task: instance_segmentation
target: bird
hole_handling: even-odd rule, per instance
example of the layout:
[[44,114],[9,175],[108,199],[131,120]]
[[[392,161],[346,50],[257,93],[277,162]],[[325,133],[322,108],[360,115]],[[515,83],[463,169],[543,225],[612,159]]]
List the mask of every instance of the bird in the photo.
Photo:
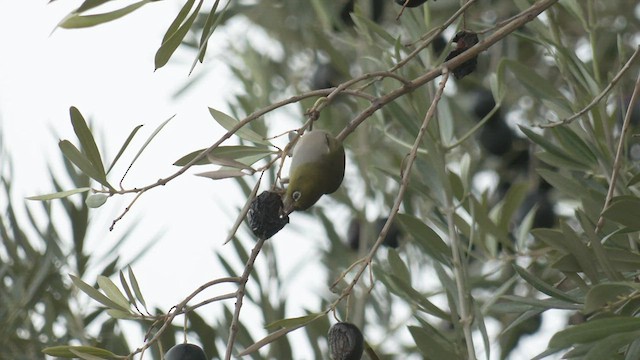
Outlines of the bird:
[[344,178],[345,166],[345,151],[342,143],[331,134],[323,130],[311,130],[302,135],[294,149],[289,172],[289,182],[283,198],[284,210],[286,214],[296,211],[306,210],[312,206],[325,194],[330,194],[338,190]]

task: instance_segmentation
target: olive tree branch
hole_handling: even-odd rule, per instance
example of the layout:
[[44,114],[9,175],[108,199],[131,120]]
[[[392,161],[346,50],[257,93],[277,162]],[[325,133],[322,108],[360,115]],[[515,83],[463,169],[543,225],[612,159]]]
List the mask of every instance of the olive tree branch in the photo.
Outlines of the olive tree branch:
[[230,327],[229,336],[225,356],[225,360],[230,360],[233,348],[239,328],[239,317],[242,306],[246,285],[256,259],[266,239],[262,238],[259,238],[251,253],[250,257],[245,265],[244,271],[238,282],[238,288],[235,294],[236,298],[235,309]]
[[640,74],[639,74],[635,84],[634,90],[626,112],[623,125],[618,143],[608,190],[603,207],[598,220],[595,230],[596,233],[600,231],[604,225],[604,219],[603,214],[610,204],[613,197],[614,192],[621,165],[622,153],[624,146],[625,138],[628,131],[634,106],[640,95]]
[[634,52],[628,60],[600,94],[593,99],[587,106],[578,112],[571,116],[565,119],[559,121],[542,124],[535,124],[535,126],[542,128],[550,128],[570,123],[576,119],[582,116],[598,104],[612,89],[619,81],[626,72],[630,69],[631,65],[636,59],[640,53],[640,46],[638,46]]
[[[330,305],[333,310],[345,297],[349,296],[355,286],[358,282],[365,271],[370,265],[374,256],[378,249],[382,244],[396,217],[402,203],[407,188],[409,184],[412,167],[417,157],[419,146],[427,130],[428,126],[436,111],[437,105],[440,100],[449,77],[449,73],[446,67],[443,71],[443,77],[426,114],[404,166],[401,170],[401,183],[392,208],[388,218],[383,227],[379,235],[368,254],[350,267],[351,270],[359,263],[360,267],[347,287],[342,292],[340,296]],[[333,283],[332,288],[345,277],[346,273],[344,273]]]
[[[541,13],[559,1],[557,0],[541,0],[522,12],[511,21],[498,29],[491,35],[481,40],[474,46],[436,68],[431,70],[424,74],[385,95],[378,98],[369,107],[364,110],[349,123],[341,132],[337,137],[338,141],[343,141],[351,133],[363,122],[374,113],[381,108],[403,95],[411,92],[440,76],[445,68],[450,69],[454,69],[477,55],[516,30],[525,24],[533,20]],[[474,3],[470,1],[466,5]]]
[[[224,283],[240,283],[242,278],[234,277],[225,277],[212,280],[200,286],[183,300],[178,304],[174,306],[164,318],[163,324],[149,341],[148,341],[142,346],[138,348],[128,355],[126,359],[133,359],[133,356],[139,353],[143,353],[147,349],[157,342],[162,334],[169,326],[177,315],[183,314],[196,307],[201,306],[201,303],[190,308],[187,308],[187,303],[200,293],[210,287],[216,285]],[[231,298],[228,293],[208,300],[210,302],[217,301]]]
[[447,20],[440,26],[434,29],[435,31],[434,33],[432,29],[431,34],[422,44],[412,51],[409,55],[399,62],[388,71],[393,72],[405,65],[427,47],[432,43],[432,41],[454,22],[455,22],[457,18],[464,14],[467,8],[478,0],[470,0],[462,6]]

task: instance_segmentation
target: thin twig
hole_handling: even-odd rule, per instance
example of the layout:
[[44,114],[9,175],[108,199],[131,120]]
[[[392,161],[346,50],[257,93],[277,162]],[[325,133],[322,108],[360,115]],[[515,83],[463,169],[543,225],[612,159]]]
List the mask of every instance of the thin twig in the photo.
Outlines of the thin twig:
[[225,360],[230,360],[239,327],[239,317],[245,293],[245,287],[257,257],[266,239],[262,238],[259,238],[251,253],[250,257],[245,265],[244,271],[240,279],[236,293],[236,300],[235,309],[230,327],[229,336],[225,356]]
[[455,208],[452,199],[451,190],[446,197],[446,209],[445,209],[448,227],[448,232],[451,246],[454,276],[457,290],[458,303],[460,318],[460,322],[462,326],[467,350],[467,359],[472,360],[476,359],[475,347],[473,342],[473,338],[471,328],[473,322],[473,318],[470,311],[471,299],[471,295],[467,288],[466,282],[467,274],[461,253],[459,239],[455,225]]
[[134,204],[138,199],[145,191],[142,191],[136,194],[136,195],[129,204],[124,210],[117,218],[112,221],[112,223],[109,228],[109,232],[113,230],[117,222],[121,220],[129,211]]
[[580,111],[569,117],[560,121],[543,124],[535,124],[535,126],[542,128],[550,128],[570,123],[576,119],[582,116],[590,110],[600,102],[612,89],[618,82],[631,66],[640,53],[640,47],[639,45],[629,59],[615,76],[609,83],[605,89],[597,96],[584,108]]
[[619,173],[624,145],[626,134],[628,131],[634,106],[640,93],[640,75],[639,73],[632,96],[627,109],[618,144],[609,186],[605,201],[596,226],[595,231],[597,233],[601,230],[604,225],[604,219],[603,214],[610,204],[613,197],[615,187]]
[[[522,26],[536,18],[539,14],[558,2],[558,0],[541,0],[525,10],[511,22],[498,29],[491,35],[480,41],[474,46],[457,56],[444,63],[440,66],[411,81],[403,86],[385,95],[380,97],[351,121],[342,131],[337,137],[338,141],[342,141],[364,121],[379,109],[403,95],[411,92],[431,81],[442,74],[444,68],[450,69],[454,69],[477,55]],[[474,3],[470,0],[466,5]]]
[[419,46],[415,49],[408,55],[388,71],[393,72],[402,67],[421,52],[425,48],[439,35],[448,27],[459,17],[463,14],[467,8],[478,0],[470,0],[462,6],[447,20],[439,27],[435,29],[438,29],[434,33]]
[[[383,242],[396,217],[404,198],[404,195],[409,184],[411,171],[414,163],[417,157],[419,146],[426,132],[428,126],[435,113],[437,106],[449,77],[449,73],[446,67],[443,71],[443,77],[416,137],[412,148],[406,160],[406,164],[402,170],[400,187],[388,218],[383,227],[376,241],[367,255],[356,263],[362,264],[347,287],[342,291],[341,295],[330,307],[335,308],[341,300],[348,296],[358,282],[364,272],[369,266],[378,249]],[[335,282],[340,282],[340,278]]]
[[[208,282],[200,286],[181,302],[172,308],[164,320],[162,327],[160,327],[153,337],[142,346],[138,348],[128,355],[128,358],[132,359],[134,355],[143,352],[148,348],[158,341],[160,337],[169,326],[176,316],[184,313],[187,303],[200,293],[210,287],[218,284],[231,282],[236,283],[240,282],[242,278],[234,277],[226,277],[220,278]],[[219,301],[227,298],[223,296],[217,297]]]

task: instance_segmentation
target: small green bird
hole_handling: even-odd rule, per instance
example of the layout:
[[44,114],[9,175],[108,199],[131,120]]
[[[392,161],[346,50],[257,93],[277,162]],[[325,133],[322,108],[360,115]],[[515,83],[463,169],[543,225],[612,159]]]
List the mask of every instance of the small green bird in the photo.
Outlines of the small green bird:
[[313,130],[305,133],[298,142],[294,149],[289,175],[289,183],[283,200],[285,213],[288,214],[296,210],[306,210],[318,201],[323,194],[329,194],[335,192],[340,186],[344,177],[345,165],[345,153],[343,145],[331,134],[322,130]]

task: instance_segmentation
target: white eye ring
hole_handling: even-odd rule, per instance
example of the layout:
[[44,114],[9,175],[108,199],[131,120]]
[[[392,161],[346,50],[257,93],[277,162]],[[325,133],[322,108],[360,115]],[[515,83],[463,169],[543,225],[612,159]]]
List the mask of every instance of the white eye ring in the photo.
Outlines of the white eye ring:
[[301,194],[302,195],[300,191],[294,191],[292,194],[292,199],[297,202],[301,198]]

